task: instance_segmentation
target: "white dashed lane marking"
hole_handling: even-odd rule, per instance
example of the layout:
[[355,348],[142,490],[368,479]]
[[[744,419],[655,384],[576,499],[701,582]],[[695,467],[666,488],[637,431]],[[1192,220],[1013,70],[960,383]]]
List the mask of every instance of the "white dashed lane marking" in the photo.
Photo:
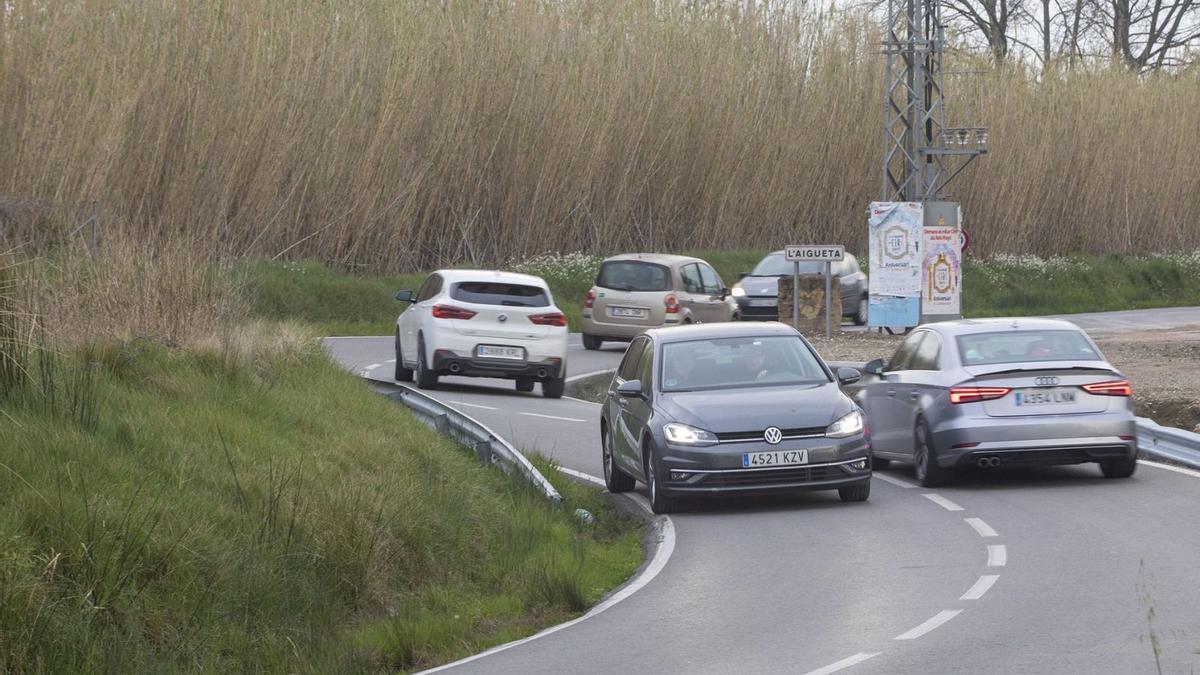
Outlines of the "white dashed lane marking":
[[557,416],[526,412],[521,412],[522,415],[563,421],[574,422],[580,422],[578,423],[586,422],[587,420],[575,418]]
[[1006,545],[988,545],[988,554],[987,567],[1002,567],[1006,565],[1007,559]]
[[962,511],[963,508],[955,503],[935,493],[925,493],[922,496],[951,512]]
[[933,617],[914,628],[894,638],[894,640],[914,640],[928,633],[952,619],[964,610],[943,610]]
[[492,411],[500,410],[496,407],[477,404],[469,403],[458,401],[447,401],[448,404]]
[[899,487],[909,489],[918,487],[918,486],[898,478],[893,477],[889,475],[877,472],[873,472],[872,476],[881,480]]
[[970,518],[964,518],[965,522],[969,525],[982,537],[997,537],[998,535],[996,531],[980,518],[972,517]]
[[998,579],[1000,575],[982,575],[970,589],[959,598],[961,600],[978,600],[993,586]]

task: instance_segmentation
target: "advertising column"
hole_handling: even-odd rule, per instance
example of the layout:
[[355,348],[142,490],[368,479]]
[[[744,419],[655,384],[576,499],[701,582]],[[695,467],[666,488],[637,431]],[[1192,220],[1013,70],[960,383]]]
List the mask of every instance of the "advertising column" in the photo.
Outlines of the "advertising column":
[[920,250],[922,245],[923,208],[920,203],[906,202],[873,202],[869,209],[869,284],[868,325],[872,327],[906,328],[919,325],[921,313],[922,281]]

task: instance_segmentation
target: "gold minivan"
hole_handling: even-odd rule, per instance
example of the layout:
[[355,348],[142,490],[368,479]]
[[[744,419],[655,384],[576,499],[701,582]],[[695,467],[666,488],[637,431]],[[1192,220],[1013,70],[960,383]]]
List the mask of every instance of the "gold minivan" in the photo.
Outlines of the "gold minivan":
[[664,254],[623,254],[606,259],[601,265],[594,284],[585,297],[582,313],[583,346],[589,350],[598,350],[603,341],[628,341],[650,328],[697,323],[725,322],[737,319],[737,304],[716,271],[704,260],[692,257]]

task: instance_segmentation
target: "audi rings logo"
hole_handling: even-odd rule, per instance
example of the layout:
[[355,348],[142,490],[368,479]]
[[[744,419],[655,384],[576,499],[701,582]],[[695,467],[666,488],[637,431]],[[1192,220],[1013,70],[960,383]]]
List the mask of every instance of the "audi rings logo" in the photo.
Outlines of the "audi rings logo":
[[1035,384],[1038,386],[1052,386],[1060,384],[1060,378],[1056,376],[1043,376],[1035,378]]
[[764,432],[764,440],[769,444],[774,445],[781,442],[783,435],[780,429],[772,426],[767,428]]

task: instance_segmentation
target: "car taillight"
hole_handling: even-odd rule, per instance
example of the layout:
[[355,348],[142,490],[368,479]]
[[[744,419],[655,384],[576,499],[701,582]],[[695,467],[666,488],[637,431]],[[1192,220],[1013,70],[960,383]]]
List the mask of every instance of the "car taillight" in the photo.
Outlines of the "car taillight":
[[665,311],[668,314],[678,313],[680,310],[679,302],[676,296],[672,294],[669,294],[664,297]]
[[1132,395],[1132,388],[1131,383],[1127,380],[1116,380],[1082,385],[1082,389],[1089,393],[1098,395],[1119,396],[1127,397]]
[[1011,392],[1011,388],[1003,387],[954,387],[950,389],[949,395],[951,404],[959,404],[992,400],[1001,398]]
[[476,312],[453,306],[439,304],[432,307],[432,317],[442,319],[453,319],[468,320],[475,316]]
[[552,326],[563,327],[567,325],[567,320],[564,314],[555,312],[557,313],[549,313],[529,316],[529,320],[536,325]]
[[589,309],[593,308],[595,297],[596,299],[596,293],[594,289],[589,289],[585,297],[583,305],[584,309]]

